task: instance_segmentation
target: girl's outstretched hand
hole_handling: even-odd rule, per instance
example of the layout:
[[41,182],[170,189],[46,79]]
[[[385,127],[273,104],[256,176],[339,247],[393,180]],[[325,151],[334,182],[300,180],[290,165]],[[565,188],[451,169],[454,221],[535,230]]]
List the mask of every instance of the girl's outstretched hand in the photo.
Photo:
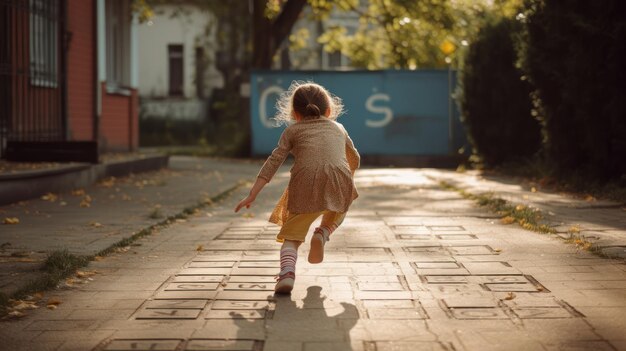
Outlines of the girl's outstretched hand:
[[254,202],[255,198],[250,195],[248,196],[239,202],[234,211],[237,212],[243,207],[250,208],[251,204]]

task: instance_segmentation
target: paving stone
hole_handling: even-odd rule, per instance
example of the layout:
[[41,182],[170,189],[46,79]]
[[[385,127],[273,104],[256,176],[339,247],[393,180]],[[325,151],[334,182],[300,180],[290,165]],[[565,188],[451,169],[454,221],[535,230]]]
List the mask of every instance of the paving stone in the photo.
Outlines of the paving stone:
[[417,309],[413,308],[368,308],[367,312],[370,319],[391,319],[395,320],[412,319],[425,319],[427,318],[424,313]]
[[397,282],[357,282],[358,289],[362,291],[400,291],[405,290],[400,283],[396,281]]
[[215,238],[217,240],[254,240],[257,238],[257,234],[253,233],[253,234],[244,233],[232,232],[234,233],[222,234]]
[[405,300],[412,298],[411,292],[407,291],[384,291],[386,292],[378,291],[357,291],[354,295],[356,299],[365,300],[378,300],[376,299],[385,300],[392,300],[396,299]]
[[425,275],[424,278],[428,284],[461,284],[466,283],[468,282],[468,278],[464,276],[458,276],[438,275]]
[[238,351],[251,351],[255,350],[255,340],[227,340],[205,339],[190,339],[185,347],[185,351],[202,351],[215,350]]
[[449,298],[444,298],[443,301],[448,308],[470,308],[489,307],[493,307],[497,306],[497,302],[493,299],[484,297],[478,298],[471,298],[463,297],[457,298],[451,297]]
[[177,300],[186,299],[194,299],[207,300],[214,299],[217,294],[217,291],[162,291],[157,293],[154,297],[154,299],[173,299]]
[[400,309],[415,308],[415,304],[414,304],[413,300],[362,300],[363,306],[367,309],[373,308],[374,309],[379,309],[383,308],[390,309]]
[[561,307],[525,307],[523,308],[512,308],[513,312],[521,319],[541,319],[564,318],[571,318],[575,317],[570,312],[565,309]]
[[235,276],[242,275],[251,276],[261,275],[270,276],[274,276],[278,273],[276,268],[234,268],[232,271],[231,276]]
[[185,268],[177,272],[177,275],[226,275],[230,273],[231,272],[231,268]]
[[280,268],[280,261],[273,260],[275,261],[244,261],[240,263],[239,263],[238,267],[241,268]]
[[275,299],[272,293],[264,291],[222,291],[217,294],[217,300],[250,300],[254,301],[259,300],[265,300],[272,301]]
[[208,300],[151,300],[147,301],[144,307],[147,309],[202,309],[207,305]]
[[562,343],[558,345],[558,350],[567,351],[580,351],[584,350],[605,351],[611,351],[616,350],[611,344],[604,340],[577,340],[575,341],[567,341]]
[[224,290],[232,290],[255,291],[274,291],[275,282],[267,284],[265,283],[247,282],[237,283],[233,282],[229,282],[224,288]]
[[241,309],[248,310],[254,310],[269,309],[270,303],[266,300],[250,301],[246,301],[232,300],[234,301],[226,300],[215,300],[211,306],[211,309],[216,310],[237,310]]
[[427,252],[436,253],[441,253],[445,251],[445,249],[440,245],[425,245],[421,246],[410,246],[404,247],[405,252],[416,253],[423,253]]
[[172,279],[171,283],[220,283],[224,279],[225,275],[217,275],[213,276],[207,275],[201,275],[197,276],[189,275],[177,275]]
[[395,238],[399,240],[433,240],[434,236],[427,234],[395,234]]
[[477,235],[469,234],[439,234],[435,235],[436,238],[442,240],[470,240],[479,239],[475,236]]
[[454,269],[461,268],[459,264],[455,262],[414,262],[415,267],[421,269]]
[[193,260],[195,261],[190,262],[188,266],[190,268],[230,268],[234,266],[235,262],[231,261],[231,262],[209,261],[197,261]]
[[496,292],[535,292],[544,291],[538,289],[534,284],[528,283],[507,283],[489,284],[489,283],[484,285],[488,290]]
[[88,330],[92,328],[97,325],[97,320],[54,320],[38,320],[33,322],[27,326],[24,330],[42,331],[46,331],[50,330],[54,331],[75,330]]
[[442,226],[426,226],[429,230],[434,231],[465,231],[465,228],[462,226],[446,226],[440,225]]
[[497,308],[451,308],[450,310],[454,318],[459,319],[510,319],[501,309]]
[[470,246],[452,246],[445,248],[453,255],[493,255],[497,254],[490,246],[484,245],[474,245]]
[[488,283],[531,283],[526,276],[520,275],[515,275],[511,276],[507,275],[483,276],[477,276],[475,275],[470,278],[473,281]]
[[201,290],[216,290],[220,284],[216,283],[196,282],[192,283],[188,283],[174,282],[176,283],[171,283],[166,286],[164,290],[167,291],[180,291]]
[[249,282],[256,283],[276,283],[276,280],[274,276],[230,276],[228,280],[228,283],[251,283]]
[[208,319],[261,319],[265,318],[266,310],[246,310],[242,309],[230,310],[213,310],[209,311],[205,318]]
[[170,351],[174,351],[183,340],[152,339],[154,340],[147,339],[125,340],[121,340],[117,339],[112,341],[105,346],[104,350],[109,351],[118,351],[141,350]]
[[509,275],[522,274],[519,270],[511,266],[507,263],[498,261],[496,262],[463,262],[462,265],[473,275]]
[[449,349],[443,346],[440,342],[417,342],[395,341],[375,341],[376,351],[438,351],[445,351]]
[[135,316],[136,319],[194,319],[198,317],[202,309],[146,309],[137,313]]

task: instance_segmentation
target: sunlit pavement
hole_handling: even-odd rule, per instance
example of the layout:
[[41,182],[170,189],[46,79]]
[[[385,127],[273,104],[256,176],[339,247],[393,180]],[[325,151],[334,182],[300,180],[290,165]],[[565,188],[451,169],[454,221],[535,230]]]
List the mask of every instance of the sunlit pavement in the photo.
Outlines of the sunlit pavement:
[[299,250],[296,285],[292,295],[274,296],[272,291],[278,267],[278,244],[273,240],[278,228],[265,221],[287,182],[287,169],[271,182],[248,212],[236,214],[231,209],[248,190],[242,189],[210,210],[210,218],[204,211],[140,240],[141,245],[92,263],[88,268],[98,271],[91,282],[69,289],[46,293],[62,302],[54,309],[35,309],[22,319],[1,322],[2,350],[364,350],[626,350],[626,266],[620,262],[595,256],[555,238],[500,224],[497,218],[450,191],[443,190],[424,171],[405,169],[367,169],[357,172],[359,195],[345,222],[330,239],[323,264],[313,265],[306,262],[308,243]]

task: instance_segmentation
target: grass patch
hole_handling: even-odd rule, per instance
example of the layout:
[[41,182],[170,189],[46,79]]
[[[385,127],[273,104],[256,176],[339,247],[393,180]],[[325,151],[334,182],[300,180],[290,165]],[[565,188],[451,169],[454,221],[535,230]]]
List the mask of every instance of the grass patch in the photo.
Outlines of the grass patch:
[[205,207],[215,202],[221,201],[237,189],[242,186],[243,182],[230,188],[214,197],[183,209],[180,213],[170,216],[165,219],[113,244],[107,248],[93,255],[76,255],[72,254],[66,249],[54,251],[50,253],[41,268],[43,274],[38,278],[27,283],[9,297],[6,294],[0,293],[0,317],[4,316],[7,312],[7,308],[9,304],[9,299],[21,299],[28,295],[55,288],[62,280],[76,273],[79,268],[86,266],[97,257],[102,257],[114,252],[119,248],[130,246],[137,240],[142,237],[149,235],[155,230],[159,228],[164,227],[174,222],[178,219],[185,219]]
[[[29,282],[13,293],[10,298],[14,299],[21,299],[33,293],[47,290],[55,288],[62,280],[74,274],[79,268],[87,266],[92,257],[72,254],[66,249],[61,250],[56,250],[48,254],[46,259],[41,267],[42,275],[36,279]],[[0,299],[0,304],[5,312],[9,301],[9,297],[4,294]]]
[[518,205],[512,204],[501,198],[495,197],[493,193],[472,194],[449,183],[441,180],[438,184],[444,189],[458,192],[464,198],[475,201],[480,207],[485,207],[492,212],[496,213],[501,216],[501,223],[508,224],[516,223],[525,229],[541,233],[547,233],[552,234],[556,233],[555,229],[540,222],[544,217],[541,211],[524,205]]

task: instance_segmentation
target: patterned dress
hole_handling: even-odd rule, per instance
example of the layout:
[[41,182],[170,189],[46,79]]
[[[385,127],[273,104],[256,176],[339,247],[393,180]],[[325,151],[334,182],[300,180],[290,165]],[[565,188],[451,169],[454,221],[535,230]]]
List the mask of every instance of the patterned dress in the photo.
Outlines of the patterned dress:
[[322,117],[315,119],[301,121],[287,127],[283,132],[276,147],[266,161],[257,176],[270,181],[290,152],[294,155],[295,162],[292,168],[289,184],[272,212],[269,221],[281,226],[291,213],[309,213],[327,210],[343,213],[347,211],[353,200],[359,196],[352,177],[360,164],[360,156],[346,130],[342,125],[328,118]]

